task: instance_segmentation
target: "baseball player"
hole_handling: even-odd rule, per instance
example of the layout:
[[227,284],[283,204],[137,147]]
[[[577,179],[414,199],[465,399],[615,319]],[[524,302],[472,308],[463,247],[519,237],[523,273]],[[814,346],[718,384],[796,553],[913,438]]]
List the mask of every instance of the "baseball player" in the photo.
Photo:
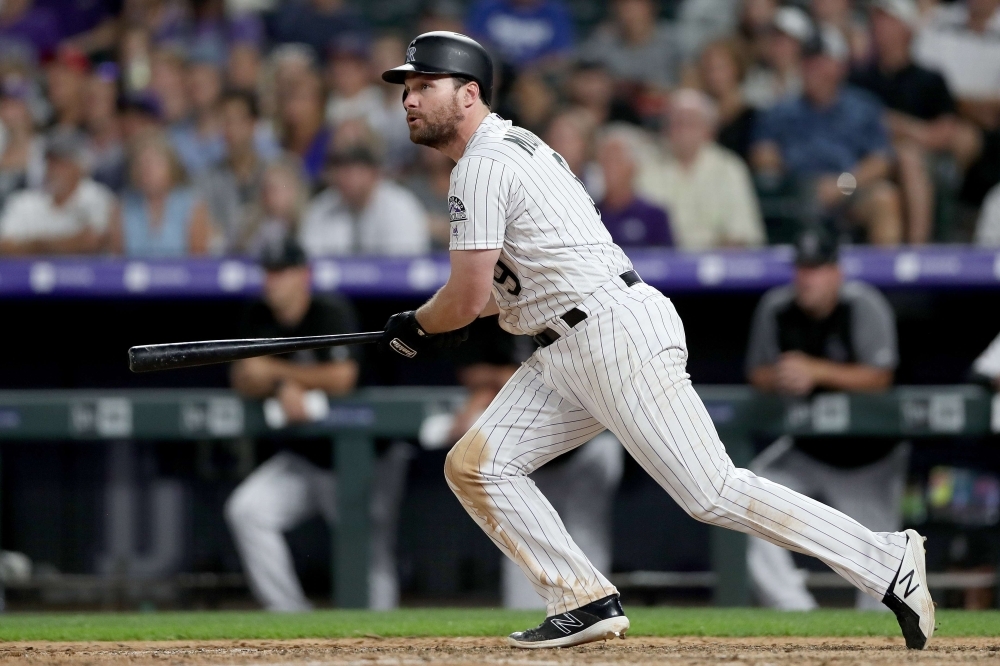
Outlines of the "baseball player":
[[504,553],[516,563],[546,601],[548,616],[539,626],[509,635],[511,645],[526,648],[569,646],[623,635],[630,626],[615,588],[572,541],[558,515],[528,476],[532,471],[608,429],[673,498],[695,519],[755,535],[780,546],[818,557],[860,589],[881,600],[895,612],[909,648],[922,648],[934,630],[934,606],[927,589],[923,538],[915,531],[874,533],[842,513],[745,470],[735,468],[685,370],[687,355],[683,326],[670,300],[642,281],[621,249],[613,243],[592,201],[563,158],[533,134],[490,112],[494,65],[477,42],[454,32],[429,32],[409,43],[405,64],[382,73],[384,81],[401,84],[411,141],[438,149],[456,161],[449,194],[451,277],[419,310],[396,314],[388,320],[381,346],[407,358],[462,342],[466,327],[479,316],[496,313],[505,331],[533,335],[541,347],[519,368],[486,411],[451,450],[444,465],[447,482],[471,516]]

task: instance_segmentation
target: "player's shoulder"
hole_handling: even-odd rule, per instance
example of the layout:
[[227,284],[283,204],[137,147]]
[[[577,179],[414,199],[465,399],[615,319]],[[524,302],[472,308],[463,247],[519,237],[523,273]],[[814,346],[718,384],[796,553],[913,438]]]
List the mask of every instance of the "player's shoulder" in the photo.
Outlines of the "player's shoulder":
[[515,167],[523,167],[544,144],[534,133],[513,124],[494,113],[487,117],[471,139],[463,155],[457,163],[458,169],[487,160]]
[[891,307],[883,293],[873,286],[864,282],[855,280],[848,280],[842,285],[840,295],[841,301],[852,306],[869,309],[874,309],[891,313]]
[[758,310],[774,315],[792,305],[795,299],[795,291],[793,285],[788,284],[774,287],[766,292],[759,303]]

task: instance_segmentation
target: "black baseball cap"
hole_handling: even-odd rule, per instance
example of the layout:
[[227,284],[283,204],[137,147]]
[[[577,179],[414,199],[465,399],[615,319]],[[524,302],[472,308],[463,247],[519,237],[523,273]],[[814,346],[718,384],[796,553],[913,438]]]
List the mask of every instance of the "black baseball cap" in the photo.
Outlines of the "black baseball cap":
[[258,262],[265,271],[277,271],[289,268],[304,266],[308,264],[307,256],[299,243],[293,237],[286,237],[278,241],[265,245],[258,256]]
[[815,267],[838,263],[839,249],[837,240],[828,232],[821,229],[811,229],[802,233],[797,239],[795,246],[795,263],[797,267]]

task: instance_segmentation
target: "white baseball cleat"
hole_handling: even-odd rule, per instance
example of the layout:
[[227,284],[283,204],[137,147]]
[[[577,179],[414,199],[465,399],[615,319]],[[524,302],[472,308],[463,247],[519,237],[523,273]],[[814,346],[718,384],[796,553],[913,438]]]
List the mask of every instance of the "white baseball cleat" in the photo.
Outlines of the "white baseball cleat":
[[935,627],[935,606],[928,589],[926,571],[924,542],[926,538],[919,535],[915,530],[909,529],[903,532],[907,537],[906,549],[900,566],[883,599],[883,603],[895,613],[903,634],[907,647],[911,649],[923,649],[933,634]]

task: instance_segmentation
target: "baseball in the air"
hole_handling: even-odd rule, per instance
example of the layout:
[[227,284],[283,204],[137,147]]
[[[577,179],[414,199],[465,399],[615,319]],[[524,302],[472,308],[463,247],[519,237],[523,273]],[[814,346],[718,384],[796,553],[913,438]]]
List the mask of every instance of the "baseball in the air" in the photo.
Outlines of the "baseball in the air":
[[836,183],[839,190],[843,195],[848,196],[854,193],[857,186],[857,181],[853,174],[844,171],[838,178]]

